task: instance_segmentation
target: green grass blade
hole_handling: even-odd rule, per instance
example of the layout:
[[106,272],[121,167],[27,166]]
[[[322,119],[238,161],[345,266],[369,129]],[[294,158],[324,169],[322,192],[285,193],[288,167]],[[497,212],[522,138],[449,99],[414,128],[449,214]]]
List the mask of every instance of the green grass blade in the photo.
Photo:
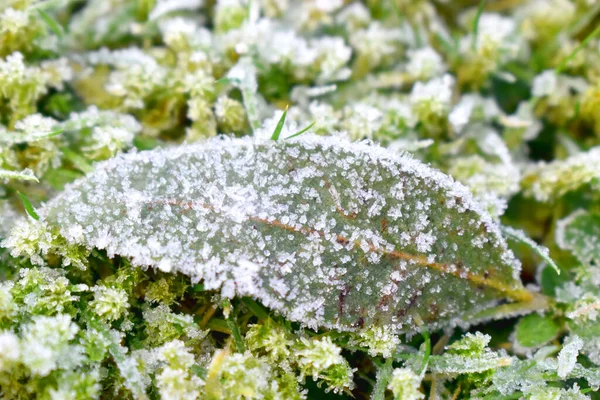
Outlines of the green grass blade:
[[42,19],[57,36],[61,40],[64,36],[64,30],[60,24],[51,16],[45,11],[43,9],[39,8],[37,10],[40,15]]
[[271,137],[271,140],[277,141],[279,138],[284,125],[287,114],[287,113],[289,106],[286,106],[286,107],[278,122],[274,131]]
[[66,160],[70,161],[76,168],[85,173],[89,173],[94,169],[90,162],[83,156],[69,149],[64,148],[62,151],[64,155]]
[[473,36],[472,45],[472,49],[475,50],[476,48],[478,36],[478,31],[479,21],[485,4],[485,0],[481,0],[478,6],[477,12],[475,18],[473,22],[472,31]]
[[562,60],[560,64],[555,68],[555,73],[558,74],[562,72],[566,67],[571,60],[576,56],[579,51],[583,48],[593,39],[600,34],[600,24],[571,52],[567,57]]
[[34,208],[26,196],[19,192],[17,192],[21,200],[28,215],[35,220],[39,220],[39,217]]
[[261,320],[264,321],[268,320],[270,317],[268,312],[264,309],[262,305],[261,305],[250,297],[245,297],[241,299],[241,301],[247,308]]
[[316,122],[313,122],[303,129],[291,135],[286,138],[287,139],[293,138],[301,135],[309,130],[314,126]]

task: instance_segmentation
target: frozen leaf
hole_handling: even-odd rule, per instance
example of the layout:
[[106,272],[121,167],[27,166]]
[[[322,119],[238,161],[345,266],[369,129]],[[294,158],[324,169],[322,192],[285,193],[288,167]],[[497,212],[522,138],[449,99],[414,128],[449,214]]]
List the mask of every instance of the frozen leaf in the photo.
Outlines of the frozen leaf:
[[388,326],[394,331],[414,332],[424,326],[442,326],[492,306],[502,299],[529,301],[532,297],[519,280],[519,264],[501,236],[498,226],[473,200],[467,189],[447,176],[405,155],[399,156],[372,144],[347,142],[339,138],[302,135],[299,140],[257,142],[252,139],[217,139],[198,145],[122,155],[98,165],[94,173],[72,185],[40,211],[41,218],[61,231],[68,242],[106,250],[109,256],[119,255],[130,258],[133,264],[186,274],[209,290],[220,289],[223,297],[252,296],[290,319],[313,327],[320,326],[352,331],[367,326]]
[[15,171],[0,169],[0,179],[4,180],[13,179],[33,181],[39,181],[30,169],[26,169],[22,171]]
[[569,373],[574,369],[577,361],[577,357],[580,351],[583,347],[584,343],[578,336],[574,336],[569,339],[565,340],[563,347],[558,355],[558,368],[557,372],[559,377],[566,378]]
[[488,351],[480,355],[469,356],[455,355],[434,356],[430,358],[429,371],[436,373],[449,375],[466,374],[479,373],[504,367],[511,365],[512,361],[511,357],[502,357],[492,351]]
[[558,222],[556,232],[556,243],[563,249],[571,251],[582,263],[590,264],[595,261],[596,262],[600,261],[600,214],[580,210],[573,213],[569,216]]
[[440,356],[432,356],[429,360],[429,370],[436,373],[452,375],[478,373],[511,365],[512,359],[492,351],[488,347],[491,337],[478,332],[474,334],[468,333],[460,340],[447,347],[448,351],[444,354]]

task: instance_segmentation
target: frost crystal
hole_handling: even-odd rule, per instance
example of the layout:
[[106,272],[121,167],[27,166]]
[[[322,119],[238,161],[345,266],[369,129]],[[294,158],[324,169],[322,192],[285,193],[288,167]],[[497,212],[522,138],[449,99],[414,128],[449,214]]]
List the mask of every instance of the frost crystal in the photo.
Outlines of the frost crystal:
[[20,356],[20,350],[19,341],[16,335],[11,332],[0,332],[0,372],[8,370],[12,365],[14,363],[18,361]]
[[401,400],[417,400],[422,399],[425,397],[419,390],[421,379],[412,370],[405,368],[397,368],[393,370],[392,377],[388,385],[388,389],[390,389],[394,395],[394,399]]
[[67,369],[69,365],[75,365],[78,361],[78,348],[69,344],[79,329],[71,320],[68,315],[58,315],[54,317],[47,317],[41,316],[35,317],[33,322],[25,326],[22,341],[22,349],[21,360],[35,375],[45,376],[58,367]]
[[[488,306],[504,296],[518,301],[531,298],[518,279],[519,266],[490,217],[479,208],[465,188],[448,177],[406,156],[396,156],[375,145],[349,143],[333,138],[307,136],[302,141],[256,142],[249,140],[215,140],[196,146],[120,156],[99,166],[88,179],[77,182],[40,211],[42,217],[75,244],[106,249],[109,255],[129,256],[135,265],[151,265],[165,271],[183,272],[196,281],[203,279],[206,289],[221,289],[224,296],[253,296],[292,319],[309,325],[351,330],[375,324],[391,326],[394,330],[415,331],[421,323],[437,325]],[[19,244],[23,239],[11,236],[6,244]],[[17,251],[35,255],[33,248]],[[448,281],[441,288],[439,279]]]
[[558,356],[558,368],[557,372],[559,377],[564,378],[568,376],[575,366],[579,352],[583,347],[584,343],[578,336],[574,336],[569,339],[565,341],[565,343]]
[[121,317],[125,313],[128,306],[128,301],[126,292],[121,289],[116,289],[103,286],[97,286],[92,289],[95,294],[94,299],[91,303],[91,306],[97,315],[109,321],[115,320]]
[[446,68],[440,55],[435,50],[430,47],[426,47],[421,49],[408,51],[409,61],[406,67],[409,74],[416,79],[421,80],[428,80],[445,72]]

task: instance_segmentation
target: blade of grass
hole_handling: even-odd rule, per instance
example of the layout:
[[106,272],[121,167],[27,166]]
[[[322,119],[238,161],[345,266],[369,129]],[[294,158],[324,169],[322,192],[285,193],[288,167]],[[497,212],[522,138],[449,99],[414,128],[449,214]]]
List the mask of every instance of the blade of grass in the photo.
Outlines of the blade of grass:
[[191,291],[194,292],[201,292],[205,290],[204,285],[202,284],[198,284],[191,286]]
[[286,106],[286,107],[279,120],[271,137],[271,140],[276,141],[279,139],[282,130],[285,123],[285,118],[286,120],[287,113],[289,106]]
[[238,326],[236,322],[234,314],[233,309],[227,321],[227,327],[231,330],[232,336],[238,352],[242,353],[245,352],[245,346]]
[[89,161],[83,156],[69,149],[65,148],[62,151],[65,157],[65,159],[72,163],[76,168],[85,173],[89,173],[89,172],[93,171],[93,168]]
[[51,16],[45,11],[43,9],[39,8],[37,10],[39,14],[42,19],[56,35],[59,39],[63,39],[64,35],[64,30],[60,24]]
[[316,122],[313,121],[313,122],[303,129],[291,135],[286,138],[287,139],[293,138],[301,135],[309,130],[314,126]]
[[475,18],[473,22],[472,30],[473,38],[471,46],[472,44],[472,49],[475,50],[476,48],[478,36],[479,25],[479,21],[485,4],[485,0],[481,0],[478,6],[477,12]]
[[558,74],[562,72],[566,67],[571,60],[575,57],[580,50],[584,47],[594,38],[600,33],[600,24],[571,52],[567,57],[562,60],[560,64],[555,68],[555,73]]
[[227,321],[219,318],[213,318],[206,324],[206,328],[215,331],[231,335],[232,333],[228,325]]
[[30,202],[25,195],[24,196],[21,192],[17,192],[21,200],[28,215],[35,220],[39,220],[39,217],[34,208]]
[[63,128],[59,128],[55,130],[48,133],[44,135],[36,136],[36,139],[48,138],[60,135],[61,134],[65,131],[64,130]]
[[261,320],[265,321],[269,319],[270,317],[268,312],[264,309],[262,305],[261,305],[251,298],[249,297],[245,297],[241,299],[241,301],[247,308]]

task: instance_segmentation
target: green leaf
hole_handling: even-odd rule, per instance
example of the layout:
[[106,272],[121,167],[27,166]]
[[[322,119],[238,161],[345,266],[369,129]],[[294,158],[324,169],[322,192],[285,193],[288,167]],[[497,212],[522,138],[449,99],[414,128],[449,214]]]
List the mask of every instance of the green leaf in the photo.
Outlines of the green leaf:
[[39,217],[34,208],[26,196],[19,192],[17,192],[21,200],[28,215],[35,220],[39,220]]
[[[451,178],[406,155],[399,155],[366,143],[350,143],[337,138],[306,135],[300,140],[259,142],[252,139],[216,139],[202,144],[123,155],[97,165],[95,170],[49,202],[43,211],[46,222],[57,226],[69,240],[131,259],[133,265],[152,266],[166,272],[180,272],[202,281],[206,290],[220,289],[223,297],[250,296],[289,318],[309,326],[353,330],[369,326],[388,326],[395,331],[411,332],[438,327],[496,305],[501,300],[529,301],[532,297],[519,280],[519,264],[501,236],[498,226],[474,201],[469,191]],[[70,232],[84,232],[75,238]]]
[[600,214],[579,210],[557,223],[556,236],[556,241],[560,248],[570,251],[579,261],[585,264],[590,264],[595,261],[600,261]]
[[287,105],[279,120],[271,137],[271,140],[276,141],[278,140],[284,125],[287,114],[288,109],[289,105],[288,107]]
[[425,330],[422,330],[422,335],[424,339],[424,343],[423,345],[425,349],[424,351],[424,355],[420,370],[419,369],[419,373],[422,377],[423,376],[428,366],[429,361],[431,354],[431,341],[429,333]]
[[516,341],[520,346],[528,348],[537,348],[546,344],[558,336],[561,327],[550,317],[534,313],[521,318],[516,326],[515,333]]

